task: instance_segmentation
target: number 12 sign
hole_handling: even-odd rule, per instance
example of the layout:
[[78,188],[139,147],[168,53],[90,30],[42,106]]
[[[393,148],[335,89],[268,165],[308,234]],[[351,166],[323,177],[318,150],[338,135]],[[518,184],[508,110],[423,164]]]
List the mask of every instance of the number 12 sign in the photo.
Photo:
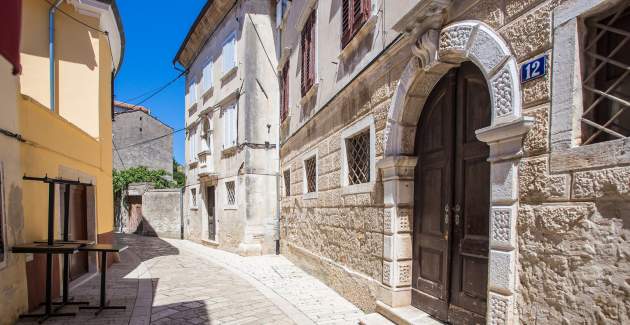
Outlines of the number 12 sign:
[[532,60],[525,63],[521,66],[521,84],[531,80],[544,76],[546,73],[546,55],[542,56]]

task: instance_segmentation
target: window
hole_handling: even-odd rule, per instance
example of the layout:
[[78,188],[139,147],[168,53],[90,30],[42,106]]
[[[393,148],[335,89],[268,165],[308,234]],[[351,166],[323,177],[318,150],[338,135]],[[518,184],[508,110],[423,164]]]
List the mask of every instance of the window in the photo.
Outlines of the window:
[[288,0],[278,0],[276,4],[276,27],[279,27],[282,23],[284,16],[287,11],[288,5]]
[[237,145],[237,108],[235,103],[223,109],[223,120],[224,124],[223,131],[223,148],[226,149],[231,148]]
[[350,138],[346,139],[346,148],[348,175],[348,184],[351,185],[371,182],[370,181],[370,134],[369,129],[363,132]]
[[316,156],[314,156],[304,161],[305,176],[306,182],[306,193],[312,193],[317,191],[317,169]]
[[191,80],[188,87],[188,99],[189,99],[188,103],[188,107],[192,107],[197,101],[197,94],[196,83],[192,80]]
[[285,192],[285,197],[289,197],[291,194],[291,189],[290,174],[290,170],[285,170],[283,173],[284,182]]
[[204,67],[203,72],[203,76],[202,83],[203,91],[205,92],[212,88],[213,82],[213,73],[212,68],[213,70],[213,62],[211,61]]
[[197,141],[197,136],[196,127],[194,127],[190,129],[189,133],[189,137],[188,141],[189,145],[189,155],[190,153],[189,160],[191,162],[193,162],[197,160],[197,150],[198,146]]
[[342,48],[344,48],[367,20],[370,14],[371,0],[342,0]]
[[235,198],[235,183],[234,181],[230,181],[225,183],[226,189],[226,201],[228,206],[234,206],[236,201]]
[[302,65],[301,70],[301,92],[303,97],[310,90],[314,83],[315,75],[315,9],[313,11],[307,20],[301,33],[301,41],[302,45],[301,50]]
[[281,75],[281,105],[280,118],[281,122],[285,120],[288,115],[289,97],[289,88],[288,75],[289,63],[287,62],[282,70]]
[[582,145],[607,141],[623,138],[630,136],[630,54],[630,6],[624,9],[609,11],[606,16],[595,16],[585,20],[586,32],[582,55],[584,71],[582,78],[583,111],[581,119],[582,125]]
[[196,188],[191,188],[190,192],[191,196],[190,197],[190,201],[191,209],[196,209],[197,207],[197,192]]
[[0,164],[0,269],[6,265],[6,238],[5,219],[4,198],[4,184],[3,171],[2,164]]
[[223,73],[225,74],[231,71],[235,67],[237,62],[236,59],[236,38],[233,32],[226,40],[223,46],[222,57],[223,69]]

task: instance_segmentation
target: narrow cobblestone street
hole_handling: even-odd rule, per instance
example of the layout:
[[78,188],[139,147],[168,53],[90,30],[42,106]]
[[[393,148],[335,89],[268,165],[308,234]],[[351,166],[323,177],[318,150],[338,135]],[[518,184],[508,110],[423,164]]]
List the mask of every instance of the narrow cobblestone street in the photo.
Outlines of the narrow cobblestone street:
[[[127,306],[127,311],[107,310],[95,317],[91,311],[81,310],[76,318],[61,318],[48,320],[47,324],[272,324],[355,324],[364,313],[318,280],[307,274],[282,256],[241,257],[237,255],[206,247],[189,241],[130,235],[118,236],[119,243],[130,247],[121,253],[121,261],[108,270],[108,294],[111,304]],[[93,305],[97,304],[100,276],[94,276],[71,291],[76,300],[87,300]],[[18,324],[36,324],[34,320],[22,320]],[[65,307],[69,311],[77,307]]]

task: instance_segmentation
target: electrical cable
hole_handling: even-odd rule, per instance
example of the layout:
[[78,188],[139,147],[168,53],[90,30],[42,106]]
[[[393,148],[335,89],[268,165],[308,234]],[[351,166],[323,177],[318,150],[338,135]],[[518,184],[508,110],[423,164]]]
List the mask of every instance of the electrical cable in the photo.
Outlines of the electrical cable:
[[155,141],[163,138],[168,136],[182,131],[186,129],[187,128],[181,128],[179,129],[178,129],[160,136],[142,141],[137,143],[132,144],[119,148],[118,149],[118,150],[122,150],[141,145]]

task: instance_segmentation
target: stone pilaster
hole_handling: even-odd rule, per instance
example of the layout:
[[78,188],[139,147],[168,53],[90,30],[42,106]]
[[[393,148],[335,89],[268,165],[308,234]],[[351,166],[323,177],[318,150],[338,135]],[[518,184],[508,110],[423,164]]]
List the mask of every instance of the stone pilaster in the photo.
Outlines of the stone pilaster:
[[387,157],[378,162],[377,166],[381,170],[384,190],[384,216],[383,275],[382,282],[384,289],[380,297],[383,302],[393,307],[409,305],[411,301],[412,251],[412,234],[414,186],[414,172],[417,158],[408,156],[396,156],[394,157]]

